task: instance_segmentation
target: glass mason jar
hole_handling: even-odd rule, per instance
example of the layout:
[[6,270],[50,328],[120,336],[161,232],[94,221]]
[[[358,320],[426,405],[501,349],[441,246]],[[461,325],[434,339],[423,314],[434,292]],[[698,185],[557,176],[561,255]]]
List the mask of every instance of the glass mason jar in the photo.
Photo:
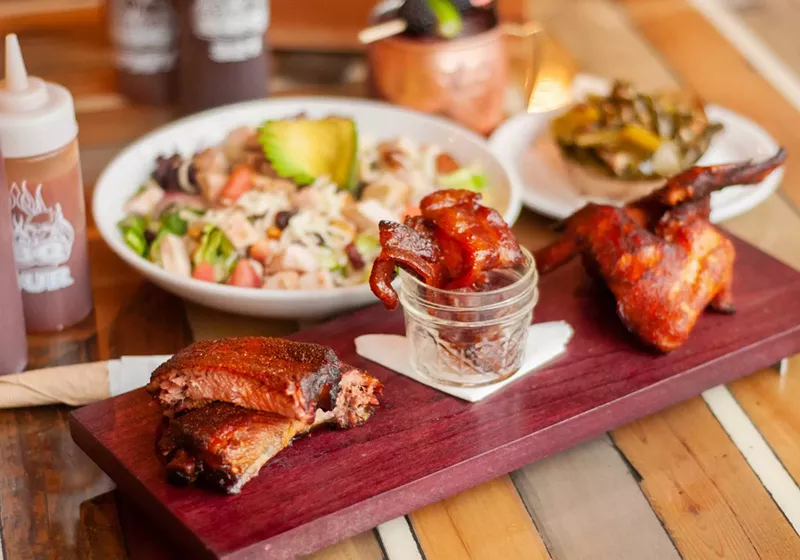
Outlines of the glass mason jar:
[[524,248],[525,263],[515,268],[488,272],[483,284],[472,290],[443,290],[427,286],[413,275],[401,270],[399,274],[401,281],[400,300],[403,306],[407,337],[410,342],[411,363],[419,374],[443,384],[466,387],[484,386],[504,380],[518,371],[523,362],[528,330],[538,298],[538,276],[533,256]]

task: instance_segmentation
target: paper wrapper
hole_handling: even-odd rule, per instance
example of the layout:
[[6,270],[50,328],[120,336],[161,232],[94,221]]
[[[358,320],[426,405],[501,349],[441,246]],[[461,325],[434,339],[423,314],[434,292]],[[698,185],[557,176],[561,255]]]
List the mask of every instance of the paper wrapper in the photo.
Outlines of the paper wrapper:
[[458,387],[439,383],[416,372],[411,363],[408,342],[405,336],[379,334],[363,335],[355,339],[357,353],[363,357],[435,389],[470,402],[477,402],[495,393],[510,384],[535,371],[564,353],[573,333],[572,327],[564,321],[557,321],[530,325],[526,344],[524,361],[519,371],[507,379],[491,385],[480,387]]
[[106,399],[145,386],[149,380],[151,372],[170,356],[131,356],[109,361],[48,368],[4,376],[0,376],[0,409],[57,404],[79,406]]

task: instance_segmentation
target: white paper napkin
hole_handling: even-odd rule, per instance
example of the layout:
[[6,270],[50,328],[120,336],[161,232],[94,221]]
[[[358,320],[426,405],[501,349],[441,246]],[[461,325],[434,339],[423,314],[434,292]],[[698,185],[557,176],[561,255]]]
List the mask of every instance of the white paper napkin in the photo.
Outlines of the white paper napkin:
[[149,383],[152,372],[160,365],[170,358],[170,355],[153,355],[151,356],[124,356],[119,359],[109,360],[108,365],[109,391],[112,397],[143,387]]
[[520,370],[508,379],[489,386],[470,388],[456,387],[439,383],[418,374],[411,365],[408,341],[405,336],[380,334],[363,335],[355,339],[356,352],[365,358],[435,389],[470,402],[477,402],[518,380],[564,353],[573,333],[572,327],[564,321],[556,321],[531,325],[528,332],[524,361]]

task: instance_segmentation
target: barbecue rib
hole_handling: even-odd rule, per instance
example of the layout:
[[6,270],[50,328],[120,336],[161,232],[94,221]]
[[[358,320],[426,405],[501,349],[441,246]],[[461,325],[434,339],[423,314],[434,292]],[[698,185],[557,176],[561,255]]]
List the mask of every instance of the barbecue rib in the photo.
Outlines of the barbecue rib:
[[313,422],[304,422],[271,413],[247,409],[229,403],[215,402],[188,411],[173,418],[165,416],[156,444],[158,457],[166,467],[169,482],[180,485],[195,483],[231,494],[238,493],[244,484],[256,475],[264,464],[282,450],[289,446],[294,438],[304,435],[317,426],[333,423],[340,428],[352,428],[365,423],[378,403],[377,397],[382,388],[381,383],[363,371],[343,364],[343,372],[334,410],[325,412],[318,409]]
[[618,313],[625,326],[648,344],[664,352],[676,349],[686,341],[700,314],[707,307],[726,313],[734,312],[731,292],[735,251],[733,244],[709,222],[711,192],[730,185],[756,184],[784,162],[786,155],[782,149],[774,157],[757,164],[746,162],[718,166],[693,168],[670,179],[665,186],[648,196],[620,208],[590,203],[566,220],[564,234],[561,239],[536,253],[538,271],[545,273],[561,265],[580,253],[587,271],[603,280],[615,297]]
[[213,401],[221,401],[264,412],[269,412],[308,423],[312,422],[317,408],[329,410],[336,397],[341,376],[340,362],[333,350],[322,345],[261,337],[237,337],[198,342],[180,351],[154,371],[147,389],[158,401],[168,415],[203,406]]
[[290,444],[293,439],[320,425],[331,424],[339,428],[353,428],[366,422],[377,405],[383,384],[362,370],[340,362],[332,349],[320,345],[257,337],[243,337],[196,343],[178,353],[153,373],[148,389],[161,405],[165,415],[156,443],[157,455],[167,469],[169,481],[176,484],[196,483],[230,493],[236,493],[271,458]]
[[172,419],[165,417],[160,433],[157,438],[157,455],[166,467],[169,482],[180,485],[196,483],[231,494],[238,493],[244,484],[256,475],[266,462],[290,444],[293,438],[309,431],[313,425],[273,414],[250,410],[226,403],[213,403],[190,411]]

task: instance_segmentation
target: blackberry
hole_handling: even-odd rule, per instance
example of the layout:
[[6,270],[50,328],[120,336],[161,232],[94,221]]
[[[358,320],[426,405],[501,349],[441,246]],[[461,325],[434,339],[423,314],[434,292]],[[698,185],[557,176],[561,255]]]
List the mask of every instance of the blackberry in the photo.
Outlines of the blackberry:
[[407,32],[413,35],[438,35],[445,38],[456,37],[464,25],[460,14],[451,0],[406,0],[399,11],[399,16],[407,21]]
[[435,13],[431,8],[427,0],[406,0],[399,10],[399,16],[407,22],[407,32],[414,35],[426,35],[433,34],[437,26],[438,20]]

